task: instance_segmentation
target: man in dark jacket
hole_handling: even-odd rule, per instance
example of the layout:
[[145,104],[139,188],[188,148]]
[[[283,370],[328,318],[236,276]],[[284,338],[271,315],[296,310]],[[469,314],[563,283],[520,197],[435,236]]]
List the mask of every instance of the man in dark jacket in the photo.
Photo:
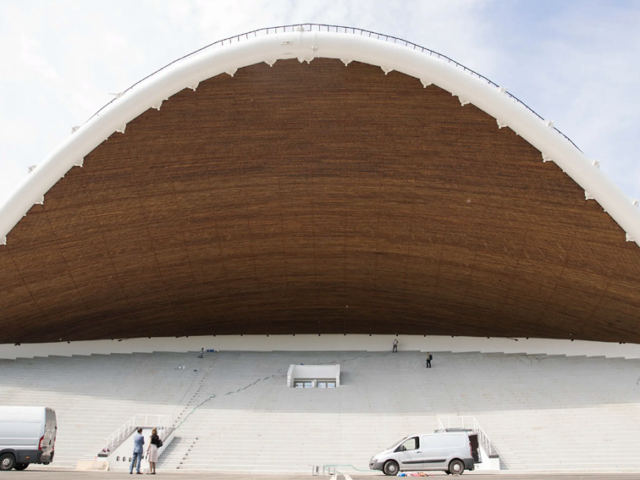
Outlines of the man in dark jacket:
[[431,361],[433,357],[432,356],[429,352],[427,352],[426,361],[426,368],[431,368]]

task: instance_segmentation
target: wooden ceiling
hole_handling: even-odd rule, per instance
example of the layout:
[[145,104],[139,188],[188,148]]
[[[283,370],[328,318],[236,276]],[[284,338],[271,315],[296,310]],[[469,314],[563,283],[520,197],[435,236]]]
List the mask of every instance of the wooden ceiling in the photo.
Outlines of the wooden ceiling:
[[508,128],[499,129],[494,118],[433,85],[425,89],[417,79],[364,64],[318,59],[307,65],[295,60],[256,65],[202,82],[195,93],[187,88],[127,125],[126,134],[114,133],[46,194],[44,205],[36,205],[8,236],[8,244],[0,249],[0,343],[220,334],[383,333],[553,338],[640,342],[637,313],[640,309],[640,248],[625,241],[624,231],[593,201],[585,201],[583,190],[552,162],[544,163],[539,152]]

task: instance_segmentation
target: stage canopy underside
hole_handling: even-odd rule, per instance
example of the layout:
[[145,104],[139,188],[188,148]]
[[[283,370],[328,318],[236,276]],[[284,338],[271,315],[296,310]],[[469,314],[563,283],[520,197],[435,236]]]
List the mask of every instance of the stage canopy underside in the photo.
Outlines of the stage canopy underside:
[[71,169],[9,234],[7,246],[0,246],[0,343],[66,341],[133,337],[237,334],[350,333],[563,338],[640,343],[637,313],[640,309],[640,249],[595,201],[553,162],[543,162],[541,153],[507,127],[500,130],[494,118],[433,85],[426,88],[415,78],[362,63],[317,58],[307,65],[294,59],[254,65],[201,82],[196,91],[185,89],[126,125],[126,133],[115,133],[85,158],[83,167]]

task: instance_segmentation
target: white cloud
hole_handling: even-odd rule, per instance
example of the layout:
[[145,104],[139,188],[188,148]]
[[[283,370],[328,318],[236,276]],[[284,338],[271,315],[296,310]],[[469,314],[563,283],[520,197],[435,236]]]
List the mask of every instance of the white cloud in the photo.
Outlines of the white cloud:
[[571,137],[588,156],[601,160],[603,171],[608,174],[631,196],[640,196],[640,185],[632,174],[638,167],[640,141],[637,124],[640,108],[640,93],[637,88],[640,78],[636,60],[640,55],[640,32],[636,29],[640,21],[640,9],[632,3],[581,2],[581,8],[561,11],[556,15],[550,16],[541,25],[541,37],[523,53],[530,58],[530,65],[526,72],[520,72],[520,77],[527,89],[527,101],[548,118],[555,120],[558,127]]
[[21,48],[20,59],[28,68],[32,76],[40,76],[49,81],[53,81],[58,79],[58,75],[54,67],[49,64],[46,59],[37,53],[36,52],[39,46],[37,40],[24,34],[21,37]]

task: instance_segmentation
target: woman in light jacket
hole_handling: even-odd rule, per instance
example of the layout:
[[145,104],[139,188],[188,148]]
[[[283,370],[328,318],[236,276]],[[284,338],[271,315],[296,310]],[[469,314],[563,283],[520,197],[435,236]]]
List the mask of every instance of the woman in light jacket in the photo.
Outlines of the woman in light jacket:
[[156,428],[153,428],[151,433],[149,445],[147,451],[148,458],[149,464],[149,474],[156,474],[156,463],[158,459],[158,451],[160,440]]

